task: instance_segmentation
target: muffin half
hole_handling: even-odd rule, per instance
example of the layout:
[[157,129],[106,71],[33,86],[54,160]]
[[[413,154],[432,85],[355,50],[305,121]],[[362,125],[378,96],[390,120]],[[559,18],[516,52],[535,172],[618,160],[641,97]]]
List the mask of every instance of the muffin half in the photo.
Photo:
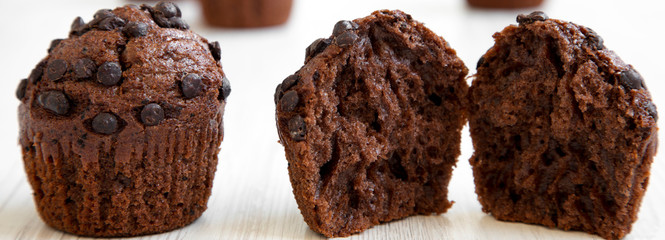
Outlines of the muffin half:
[[497,219],[537,224],[569,230],[580,230],[599,235],[607,239],[618,239],[627,234],[636,218],[640,203],[648,182],[649,171],[657,146],[657,111],[643,80],[638,72],[605,47],[602,39],[591,29],[568,22],[548,18],[541,11],[518,16],[519,26],[511,25],[494,35],[495,44],[478,62],[477,73],[469,92],[470,108],[469,123],[475,151],[471,159],[478,197],[484,211],[490,213]]
[[331,37],[316,40],[307,48],[305,65],[294,74],[288,77],[277,87],[275,95],[277,127],[289,164],[289,175],[300,210],[310,228],[328,237],[340,237],[363,231],[374,225],[417,214],[437,214],[445,212],[452,204],[447,197],[447,187],[453,167],[460,152],[460,132],[465,121],[464,109],[467,87],[465,80],[467,69],[451,47],[441,38],[404,12],[383,10],[353,21],[341,21],[336,24]]

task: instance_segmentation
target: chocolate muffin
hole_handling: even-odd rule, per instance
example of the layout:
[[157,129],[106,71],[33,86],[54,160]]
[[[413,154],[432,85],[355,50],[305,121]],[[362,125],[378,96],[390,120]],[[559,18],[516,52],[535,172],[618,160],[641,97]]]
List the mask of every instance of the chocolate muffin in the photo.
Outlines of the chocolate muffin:
[[468,70],[446,41],[404,12],[383,10],[374,12],[370,16],[350,21],[339,21],[335,26],[331,37],[318,39],[307,48],[305,65],[278,85],[275,93],[276,117],[280,141],[284,146],[289,165],[288,169],[296,201],[305,220],[311,229],[328,237],[341,237],[366,230],[374,225],[417,214],[443,214],[452,204],[447,198],[447,188],[453,167],[460,152],[460,132],[466,120],[464,107],[468,87],[465,80]]
[[242,28],[247,28],[264,27],[278,25],[285,23],[288,19],[292,6],[292,0],[253,0],[249,1],[245,0],[200,0],[204,18],[208,24],[219,27]]
[[480,8],[502,9],[506,9],[525,8],[536,7],[542,4],[543,0],[467,0],[467,2],[470,6]]
[[18,88],[20,133],[19,138],[28,179],[34,191],[34,198],[39,214],[48,225],[72,234],[100,237],[131,236],[162,232],[185,226],[199,217],[206,208],[218,159],[219,146],[223,138],[222,115],[230,87],[221,68],[219,44],[210,42],[187,29],[187,25],[180,18],[180,11],[176,5],[161,2],[154,6],[127,6],[113,10],[99,10],[87,24],[79,17],[75,19],[68,38],[54,40],[49,49],[49,54],[35,68],[27,79],[22,81]]
[[619,239],[629,232],[636,218],[640,203],[647,186],[650,166],[657,149],[657,112],[644,81],[638,72],[605,47],[602,38],[589,28],[565,21],[550,19],[541,12],[517,16],[518,26],[512,25],[494,35],[495,45],[478,61],[476,74],[469,92],[469,125],[475,151],[471,159],[478,197],[484,211],[501,220],[538,224],[568,230],[579,230],[598,235],[607,239]]

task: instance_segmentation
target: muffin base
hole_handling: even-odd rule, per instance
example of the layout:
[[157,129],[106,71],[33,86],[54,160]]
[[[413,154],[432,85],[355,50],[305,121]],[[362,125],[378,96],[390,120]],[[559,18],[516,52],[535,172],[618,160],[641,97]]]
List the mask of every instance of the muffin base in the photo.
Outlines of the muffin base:
[[26,173],[34,191],[34,199],[41,218],[51,227],[77,235],[97,237],[110,237],[133,236],[164,232],[188,225],[198,218],[206,208],[218,159],[219,146],[223,138],[221,119],[220,115],[205,128],[182,127],[173,130],[171,125],[148,127],[141,131],[137,129],[127,129],[116,135],[99,135],[74,127],[66,134],[54,134],[53,128],[46,124],[36,127],[23,122],[21,142]]

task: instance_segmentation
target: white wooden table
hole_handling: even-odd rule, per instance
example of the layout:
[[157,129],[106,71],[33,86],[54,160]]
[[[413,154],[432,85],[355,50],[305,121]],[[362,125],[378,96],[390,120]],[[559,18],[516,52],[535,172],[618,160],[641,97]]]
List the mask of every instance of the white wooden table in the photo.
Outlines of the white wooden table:
[[[291,18],[285,26],[252,30],[231,30],[210,28],[203,23],[197,1],[179,1],[184,17],[195,31],[209,39],[220,41],[222,48],[222,61],[233,87],[224,118],[226,129],[212,195],[204,215],[191,225],[168,233],[141,237],[139,239],[317,239],[322,237],[309,230],[300,214],[291,191],[283,149],[279,144],[274,121],[273,93],[276,85],[303,64],[305,49],[313,39],[329,35],[337,20],[363,17],[378,9],[400,9],[411,14],[447,40],[474,73],[476,60],[494,43],[491,34],[514,22],[517,13],[527,13],[532,10],[510,11],[471,10],[462,0],[338,0],[334,1],[296,0]],[[0,239],[74,239],[79,238],[47,227],[37,215],[25,175],[18,145],[17,101],[14,92],[19,80],[26,77],[35,64],[45,55],[51,39],[66,37],[71,21],[78,15],[89,21],[97,9],[125,5],[123,1],[64,0],[55,1],[0,0],[0,66],[3,82],[0,105],[0,153],[4,156],[0,161]],[[634,65],[644,77],[657,105],[665,112],[665,100],[661,94],[665,89],[664,36],[665,20],[661,16],[665,6],[661,1],[643,0],[619,1],[587,0],[548,0],[541,8],[551,17],[568,20],[594,28],[604,39],[607,47],[616,51],[625,61]],[[579,232],[566,232],[533,225],[500,222],[483,213],[476,197],[468,160],[473,151],[468,131],[464,129],[462,152],[449,187],[449,198],[456,202],[449,212],[438,216],[418,216],[378,226],[350,238],[355,239],[599,239],[599,237]],[[665,235],[665,161],[662,149],[653,164],[650,185],[642,203],[639,219],[626,239],[663,239]]]

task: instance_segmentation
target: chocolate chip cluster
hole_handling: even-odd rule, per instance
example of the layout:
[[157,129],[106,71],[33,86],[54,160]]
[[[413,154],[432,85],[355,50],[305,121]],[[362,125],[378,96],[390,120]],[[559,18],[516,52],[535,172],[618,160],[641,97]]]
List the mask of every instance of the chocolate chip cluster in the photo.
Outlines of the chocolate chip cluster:
[[307,48],[306,51],[305,63],[317,55],[322,52],[331,44],[336,44],[341,47],[345,47],[353,44],[359,38],[355,30],[359,29],[358,28],[358,24],[352,21],[345,20],[341,20],[335,24],[332,34],[331,38],[320,38],[311,43]]
[[[357,30],[359,26],[354,21],[342,20],[335,24],[331,38],[320,38],[311,43],[306,50],[305,64],[317,55],[324,51],[329,45],[334,44],[340,47],[346,47],[355,43],[358,38]],[[290,90],[290,88],[296,85],[300,79],[298,75],[291,75],[285,79],[277,86],[274,97],[275,104],[284,112],[293,112],[298,105],[300,100],[298,94],[295,90]],[[288,121],[288,125],[290,137],[296,141],[300,141],[304,140],[307,131],[304,119],[300,116],[296,115]]]
[[[99,65],[91,58],[81,58],[72,63],[62,59],[56,59],[49,57],[39,63],[32,71],[28,78],[21,80],[15,94],[19,100],[25,100],[26,92],[30,84],[36,84],[40,81],[93,81],[105,87],[121,86],[123,77],[123,66],[118,62],[104,62]],[[128,38],[139,38],[150,34],[150,24],[143,22],[130,22],[118,16],[108,9],[103,9],[96,12],[91,22],[85,23],[81,17],[77,17],[72,24],[69,37],[74,38],[81,36],[93,30],[98,31],[117,31],[123,34]],[[149,12],[152,18],[157,25],[164,28],[173,28],[184,30],[190,28],[181,18],[181,11],[175,4],[167,2],[160,2],[153,7],[146,5],[129,7]],[[48,112],[58,116],[65,116],[69,114],[73,103],[64,91],[58,90],[46,90],[36,94],[37,104]],[[89,123],[93,131],[102,134],[112,134],[117,132],[125,122],[112,112],[103,112],[97,114]],[[178,83],[184,99],[191,99],[197,97],[206,88],[199,74],[191,73],[183,76]],[[147,126],[154,126],[159,124],[165,117],[164,109],[158,103],[147,103],[140,112],[140,121]],[[231,90],[228,79],[224,76],[223,85],[219,90],[219,101],[225,101]],[[221,55],[219,42],[208,43],[212,57],[219,63]],[[66,39],[56,39],[51,42],[48,52],[50,53],[60,45]]]

